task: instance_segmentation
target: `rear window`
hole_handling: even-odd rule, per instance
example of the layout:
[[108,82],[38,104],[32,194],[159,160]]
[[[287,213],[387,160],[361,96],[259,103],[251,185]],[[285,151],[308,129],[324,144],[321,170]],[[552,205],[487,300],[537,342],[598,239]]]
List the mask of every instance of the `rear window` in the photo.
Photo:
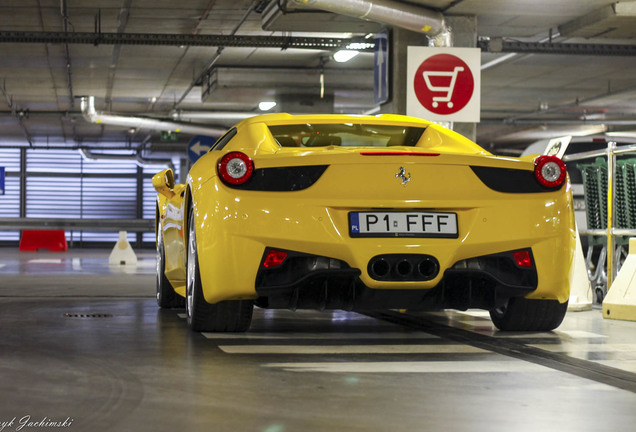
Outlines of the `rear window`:
[[353,147],[370,147],[415,146],[424,132],[425,128],[369,124],[295,124],[292,125],[269,126],[270,131],[278,143],[283,147],[321,147],[330,146]]

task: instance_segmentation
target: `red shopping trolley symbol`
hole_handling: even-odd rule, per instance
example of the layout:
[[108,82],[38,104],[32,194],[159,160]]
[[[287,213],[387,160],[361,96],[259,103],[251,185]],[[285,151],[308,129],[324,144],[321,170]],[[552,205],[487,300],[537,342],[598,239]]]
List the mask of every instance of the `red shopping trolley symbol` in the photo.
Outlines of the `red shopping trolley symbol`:
[[450,54],[438,54],[428,58],[419,66],[414,79],[414,89],[417,99],[424,108],[436,114],[445,115],[456,113],[467,105],[473,95],[474,87],[474,79],[469,67],[462,59]]

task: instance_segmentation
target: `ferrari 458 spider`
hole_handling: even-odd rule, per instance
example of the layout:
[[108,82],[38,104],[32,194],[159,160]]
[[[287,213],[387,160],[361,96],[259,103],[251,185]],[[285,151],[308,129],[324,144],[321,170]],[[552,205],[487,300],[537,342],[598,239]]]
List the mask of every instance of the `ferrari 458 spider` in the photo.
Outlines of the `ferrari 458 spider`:
[[226,133],[192,166],[185,184],[175,185],[172,170],[161,171],[152,179],[157,192],[157,298],[160,308],[185,307],[188,325],[196,331],[244,331],[249,328],[254,305],[261,308],[373,310],[384,309],[427,310],[481,308],[489,311],[495,325],[502,330],[549,330],[559,326],[566,312],[575,238],[572,202],[565,167],[559,158],[548,156],[515,158],[494,156],[464,137],[424,120],[396,115],[366,116],[271,114],[244,120]]

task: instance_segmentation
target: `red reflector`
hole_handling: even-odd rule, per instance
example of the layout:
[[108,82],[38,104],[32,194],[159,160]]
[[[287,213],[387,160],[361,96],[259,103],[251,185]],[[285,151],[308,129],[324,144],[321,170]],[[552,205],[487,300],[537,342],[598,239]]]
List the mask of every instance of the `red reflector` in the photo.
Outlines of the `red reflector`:
[[513,253],[513,257],[517,266],[522,267],[532,267],[532,261],[529,250],[521,250],[523,251],[518,251]]
[[364,156],[439,156],[441,153],[435,153],[415,152],[361,152],[360,154]]
[[283,251],[275,250],[269,250],[266,255],[263,263],[263,267],[268,268],[276,267],[281,265],[287,257],[287,253]]

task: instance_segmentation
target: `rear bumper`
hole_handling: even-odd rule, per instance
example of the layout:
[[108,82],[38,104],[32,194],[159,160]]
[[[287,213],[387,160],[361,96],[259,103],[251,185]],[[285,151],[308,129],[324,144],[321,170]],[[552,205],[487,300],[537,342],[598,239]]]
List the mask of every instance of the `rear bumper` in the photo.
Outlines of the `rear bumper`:
[[270,308],[309,309],[339,309],[352,310],[393,309],[430,310],[449,308],[464,310],[470,308],[494,309],[505,304],[509,298],[526,295],[537,289],[537,267],[519,268],[512,259],[512,251],[479,257],[459,262],[445,271],[438,284],[430,289],[381,289],[367,287],[360,278],[362,271],[333,258],[321,257],[286,250],[288,257],[281,266],[271,269],[261,266],[256,279],[257,305]]
[[[326,191],[317,184],[305,190],[294,192],[229,191],[213,179],[193,191],[197,237],[204,295],[208,302],[266,297],[262,289],[275,287],[259,283],[259,265],[267,247],[295,251],[313,256],[326,257],[343,262],[356,272],[326,272],[305,277],[302,282],[312,286],[320,283],[345,280],[347,285],[353,282],[372,297],[382,298],[384,290],[390,298],[402,296],[410,301],[411,291],[428,292],[463,290],[453,279],[468,278],[471,293],[475,286],[488,285],[498,293],[494,295],[495,304],[512,285],[515,295],[525,295],[529,298],[557,300],[562,303],[569,299],[569,281],[575,235],[570,200],[567,191],[535,194],[503,194],[487,190],[479,192],[459,190],[464,194],[472,193],[472,197],[449,199],[436,190],[432,198],[416,199],[421,192],[414,188],[392,192],[393,199],[383,201],[383,209],[452,212],[458,215],[459,238],[353,238],[349,232],[349,212],[378,208],[377,199],[333,197],[336,186]],[[516,289],[517,284],[475,273],[472,268],[460,269],[453,268],[459,262],[521,248],[532,249],[537,276],[536,286],[529,290]],[[368,265],[374,257],[401,254],[429,255],[437,261],[438,271],[433,278],[383,280],[372,275]],[[355,292],[356,298],[363,298],[365,293]],[[475,305],[478,301],[456,302]],[[450,295],[440,293],[442,300]],[[443,300],[439,304],[448,304],[449,300]],[[292,281],[279,286],[296,284]],[[382,299],[374,303],[384,304]]]

